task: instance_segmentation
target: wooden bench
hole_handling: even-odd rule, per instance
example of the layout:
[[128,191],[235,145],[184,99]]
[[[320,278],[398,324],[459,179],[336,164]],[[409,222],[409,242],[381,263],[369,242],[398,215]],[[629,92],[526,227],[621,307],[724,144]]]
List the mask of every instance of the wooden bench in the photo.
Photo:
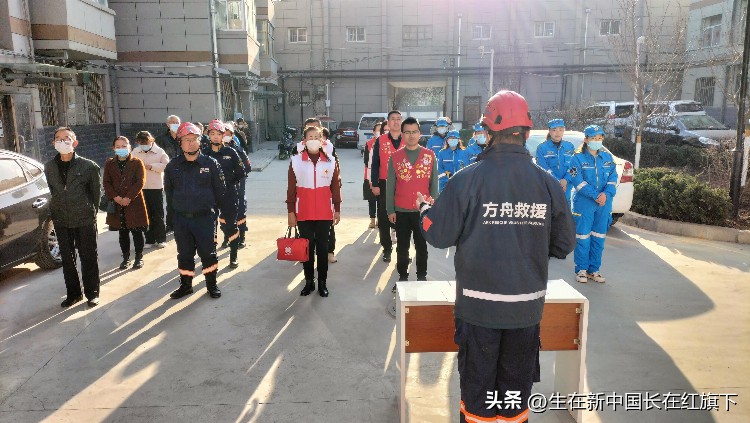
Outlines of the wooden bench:
[[[406,423],[406,354],[411,353],[440,352],[455,352],[459,347],[453,342],[455,327],[453,311],[455,302],[455,280],[398,283],[396,302],[397,336],[399,344],[401,379],[400,408],[401,422]],[[550,280],[548,284],[543,315],[540,327],[542,351],[556,351],[554,391],[564,395],[584,392],[586,339],[589,306],[588,299],[563,280]],[[571,411],[572,417],[578,422],[582,421],[582,410]]]

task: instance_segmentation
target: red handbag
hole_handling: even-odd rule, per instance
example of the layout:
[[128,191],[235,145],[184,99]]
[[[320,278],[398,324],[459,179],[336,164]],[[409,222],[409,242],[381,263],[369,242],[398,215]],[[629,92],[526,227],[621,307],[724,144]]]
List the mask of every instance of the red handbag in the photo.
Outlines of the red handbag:
[[276,240],[277,244],[277,260],[294,261],[304,262],[308,261],[309,255],[309,240],[305,238],[300,238],[296,226],[294,229],[294,237],[291,237],[291,227],[288,227],[285,237],[279,238]]

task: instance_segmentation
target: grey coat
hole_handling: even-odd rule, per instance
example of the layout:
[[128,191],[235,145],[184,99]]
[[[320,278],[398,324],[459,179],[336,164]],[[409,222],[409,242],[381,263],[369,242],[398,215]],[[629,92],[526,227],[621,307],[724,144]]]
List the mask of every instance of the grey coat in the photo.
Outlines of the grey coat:
[[98,204],[101,196],[101,178],[99,166],[94,162],[75,154],[68,171],[67,181],[63,182],[58,166],[59,154],[44,165],[44,170],[51,194],[50,211],[55,226],[60,227],[73,228],[91,225],[95,224]]

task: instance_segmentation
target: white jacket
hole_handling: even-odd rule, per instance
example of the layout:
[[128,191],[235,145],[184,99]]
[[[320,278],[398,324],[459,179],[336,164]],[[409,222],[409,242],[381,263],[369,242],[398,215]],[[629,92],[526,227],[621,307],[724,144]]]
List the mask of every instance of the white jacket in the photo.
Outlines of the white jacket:
[[[146,180],[143,189],[163,189],[163,173],[169,161],[169,158],[165,151],[154,142],[151,149],[148,151],[144,151],[137,145],[132,151],[132,155],[142,160],[146,169]],[[150,165],[152,169],[148,169]]]

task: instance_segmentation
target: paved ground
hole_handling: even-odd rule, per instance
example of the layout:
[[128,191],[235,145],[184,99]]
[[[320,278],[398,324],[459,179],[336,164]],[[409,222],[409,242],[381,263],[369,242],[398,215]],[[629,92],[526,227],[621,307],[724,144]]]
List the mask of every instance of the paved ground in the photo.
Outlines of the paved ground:
[[[105,422],[297,422],[347,421],[389,423],[398,421],[399,374],[395,352],[395,321],[384,310],[393,297],[389,291],[395,277],[395,263],[380,262],[376,232],[367,229],[367,207],[361,199],[361,158],[356,150],[341,150],[345,205],[337,231],[339,263],[332,264],[329,279],[330,298],[297,296],[302,285],[301,266],[275,260],[275,240],[286,228],[284,197],[288,161],[272,160],[263,172],[251,173],[247,190],[250,212],[249,247],[241,252],[240,269],[221,268],[219,278],[224,297],[210,300],[199,276],[196,294],[180,301],[169,300],[168,293],[177,287],[175,244],[146,254],[146,266],[138,271],[117,271],[120,258],[116,233],[103,232],[100,238],[100,263],[102,274],[102,305],[89,310],[83,303],[65,311],[58,306],[65,293],[61,271],[45,272],[29,264],[0,274],[0,422],[70,421]],[[608,283],[574,286],[590,299],[587,391],[610,393],[650,392],[655,393],[711,392],[740,394],[730,411],[586,412],[585,422],[749,422],[750,340],[750,247],[664,235],[618,225],[609,232],[604,260]],[[456,422],[458,414],[458,388],[455,354],[411,354],[408,377],[410,422]],[[452,251],[431,249],[429,279],[453,279]],[[553,353],[544,353],[538,393],[552,393]],[[573,281],[572,260],[552,261],[550,277]],[[564,410],[531,416],[533,422],[572,422]],[[226,267],[228,251],[223,250],[220,265]]]

